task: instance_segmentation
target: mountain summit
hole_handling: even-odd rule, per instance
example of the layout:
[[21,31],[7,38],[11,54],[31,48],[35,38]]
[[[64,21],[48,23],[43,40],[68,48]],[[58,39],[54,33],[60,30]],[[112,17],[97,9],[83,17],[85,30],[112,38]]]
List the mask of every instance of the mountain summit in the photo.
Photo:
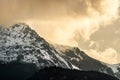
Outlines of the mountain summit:
[[56,50],[50,46],[48,42],[47,42],[42,38],[33,30],[27,25],[25,24],[16,24],[8,28],[1,27],[0,30],[0,62],[1,60],[3,64],[4,63],[15,61],[18,61],[22,63],[22,62],[25,63],[33,63],[37,65],[37,67],[41,68],[47,66],[45,67],[54,66],[60,66],[66,68],[71,68],[73,67],[69,65],[68,62],[66,62],[63,58],[58,55]]

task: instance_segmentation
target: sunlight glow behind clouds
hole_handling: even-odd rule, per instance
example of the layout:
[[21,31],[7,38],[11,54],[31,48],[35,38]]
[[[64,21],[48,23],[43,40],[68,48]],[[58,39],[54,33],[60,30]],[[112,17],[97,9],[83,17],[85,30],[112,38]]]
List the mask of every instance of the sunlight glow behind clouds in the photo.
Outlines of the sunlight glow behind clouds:
[[[114,57],[112,53],[107,53],[110,51],[114,53],[115,54],[120,55],[118,50],[120,46],[116,45],[117,47],[118,48],[114,47],[113,43],[118,45],[119,39],[116,42],[116,38],[119,38],[118,34],[113,41],[112,39],[111,45],[110,45],[106,42],[110,42],[112,38],[115,34],[110,36],[106,38],[105,39],[104,34],[112,34],[113,32],[114,31],[106,32],[107,29],[104,28],[110,28],[108,27],[112,25],[117,23],[114,22],[119,18],[118,12],[119,14],[119,4],[120,0],[72,0],[11,0],[13,1],[5,0],[1,0],[0,3],[0,9],[1,13],[0,18],[0,23],[3,24],[12,24],[18,22],[24,22],[28,24],[34,29],[36,30],[38,34],[46,39],[51,42],[59,44],[74,46],[78,46],[81,48],[79,49],[87,50],[87,53],[100,60],[110,63],[109,58],[111,58],[112,62],[117,63],[115,62],[120,62],[120,60],[117,60],[115,56]],[[102,33],[98,34],[102,29],[106,29]],[[119,26],[118,22],[117,25],[112,26],[111,31],[115,26]],[[117,29],[118,31],[115,30],[117,34],[119,33],[119,29]],[[103,48],[101,52],[101,50],[102,46]],[[92,53],[91,55],[91,51],[92,49]],[[109,57],[104,57],[107,56]]]

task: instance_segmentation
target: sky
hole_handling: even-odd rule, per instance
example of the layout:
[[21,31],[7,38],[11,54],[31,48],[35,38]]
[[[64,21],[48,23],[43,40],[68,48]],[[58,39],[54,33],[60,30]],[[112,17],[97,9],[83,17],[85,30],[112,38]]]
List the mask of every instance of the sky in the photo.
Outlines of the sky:
[[0,0],[0,25],[7,26],[12,25],[16,23],[26,23],[40,35],[50,42],[52,43],[79,47],[81,50],[85,51],[88,55],[106,63],[113,64],[115,64],[120,63],[120,35],[120,26],[119,28],[120,22],[120,16],[119,18],[120,12],[120,0]]

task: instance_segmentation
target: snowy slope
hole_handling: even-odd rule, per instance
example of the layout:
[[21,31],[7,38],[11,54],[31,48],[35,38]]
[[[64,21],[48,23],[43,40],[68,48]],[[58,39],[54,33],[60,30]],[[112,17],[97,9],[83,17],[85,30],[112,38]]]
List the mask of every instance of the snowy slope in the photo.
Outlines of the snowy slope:
[[33,63],[37,65],[37,67],[42,68],[48,66],[46,67],[51,66],[60,66],[66,68],[72,68],[72,66],[61,57],[57,54],[57,52],[53,47],[49,46],[49,43],[48,43],[42,38],[33,30],[27,25],[25,24],[20,23],[22,24],[16,24],[8,28],[2,27],[0,27],[0,61],[3,63],[7,63],[15,61],[18,61],[22,63]]
[[120,79],[120,64],[112,65],[104,63],[92,58],[87,55],[82,51],[78,48],[76,47],[72,47],[60,45],[54,45],[54,46],[59,53],[59,55],[65,59],[65,60],[70,62],[71,64],[75,66],[81,70],[92,71],[96,71],[108,74],[114,76],[115,76]]

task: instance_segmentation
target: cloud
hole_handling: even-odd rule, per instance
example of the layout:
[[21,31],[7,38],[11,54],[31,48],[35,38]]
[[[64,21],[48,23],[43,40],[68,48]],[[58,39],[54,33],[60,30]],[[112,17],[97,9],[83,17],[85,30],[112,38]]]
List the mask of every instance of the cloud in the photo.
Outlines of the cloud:
[[[101,27],[98,31],[94,32],[95,33],[90,36],[90,40],[85,42],[84,40],[82,41],[83,40],[78,40],[79,42],[79,47],[85,50],[87,54],[99,60],[103,61],[107,63],[115,64],[120,63],[120,46],[119,44],[120,40],[119,35],[120,37],[120,26],[119,28],[120,23],[120,19],[117,19],[117,20],[112,23],[112,24],[104,26],[106,27]],[[112,56],[115,55],[117,56]]]
[[[32,26],[37,24],[37,26],[40,26],[40,31],[36,30],[41,33],[43,29],[42,29],[43,25],[45,30],[47,30],[45,29],[55,32],[55,33],[50,34],[52,38],[48,38],[50,36],[45,34],[40,34],[52,41],[55,42],[62,44],[73,45],[74,42],[74,45],[76,41],[73,41],[73,39],[76,39],[78,42],[79,38],[81,41],[81,39],[85,41],[90,39],[90,36],[95,32],[102,26],[104,26],[110,24],[115,20],[118,18],[118,12],[119,4],[118,0],[110,0],[112,1],[106,0],[86,0],[88,1],[82,0],[77,0],[73,2],[72,0],[62,0],[59,4],[57,0],[52,2],[55,2],[50,4],[56,5],[55,4],[57,5],[57,9],[56,6],[51,6],[52,9],[50,9],[51,11],[46,15],[51,15],[46,19],[48,20],[44,19],[42,20],[38,19],[34,21],[32,18],[32,20],[28,20],[28,24],[31,24]],[[73,42],[72,44],[71,42],[72,40]],[[40,23],[42,23],[43,24],[38,24]],[[45,10],[47,10],[46,8]],[[51,14],[52,12],[52,16]],[[52,29],[51,27],[52,25]]]
[[94,58],[106,63],[113,64],[117,64],[118,62],[118,54],[117,56],[118,53],[112,48],[107,48],[103,51],[99,51],[91,49],[90,50],[86,50],[86,52],[89,56],[94,57]]
[[[110,45],[107,43],[111,41],[106,39],[112,39],[110,35],[108,38],[108,35],[111,34],[112,36],[112,31],[108,32],[110,31],[107,31],[108,33],[105,32],[106,30],[102,32],[101,30],[106,27],[108,28],[111,24],[116,24],[115,26],[118,26],[117,23],[113,23],[119,18],[119,4],[120,0],[74,0],[11,0],[13,1],[5,0],[0,0],[0,24],[4,25],[8,25],[19,22],[24,22],[28,24],[34,29],[37,31],[40,36],[42,36],[49,41],[52,42],[59,44],[67,45],[72,46],[78,46],[83,49],[87,49],[88,51],[91,49],[98,51],[98,53],[101,52],[105,52],[103,51],[110,48],[117,50],[118,47],[110,47],[114,45],[112,44]],[[116,44],[119,42],[119,38],[116,40],[111,40],[113,41],[112,43]],[[120,31],[115,31],[115,34],[118,34],[119,32]],[[103,35],[106,37],[101,37]],[[112,29],[114,26],[111,29],[112,30]]]

